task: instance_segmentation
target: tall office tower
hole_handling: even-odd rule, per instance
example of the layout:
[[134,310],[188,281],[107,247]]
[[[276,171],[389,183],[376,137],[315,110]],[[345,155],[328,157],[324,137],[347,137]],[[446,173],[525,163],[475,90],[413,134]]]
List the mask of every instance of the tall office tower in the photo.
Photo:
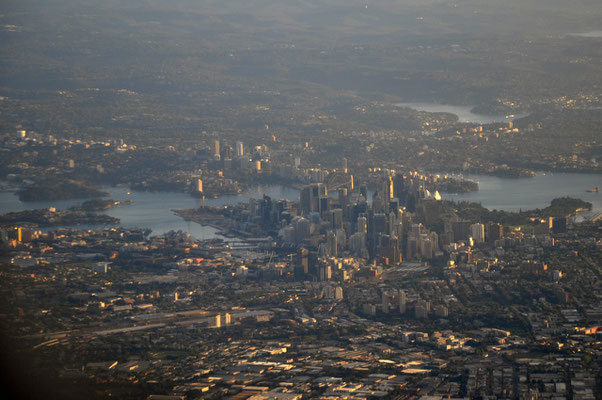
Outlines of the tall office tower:
[[503,225],[498,223],[490,223],[488,226],[488,241],[490,242],[494,242],[504,237],[503,229]]
[[214,319],[214,327],[219,328],[222,326],[221,321],[221,315],[219,314],[217,314]]
[[304,275],[306,275],[310,273],[309,256],[309,250],[305,249],[306,248],[302,248],[298,251],[297,256],[299,265],[301,268]]
[[397,237],[384,234],[380,234],[378,238],[379,243],[378,246],[378,256],[384,259],[388,259],[388,264],[397,264],[401,262],[401,254],[400,250],[399,241]]
[[197,179],[195,182],[195,192],[198,193],[203,193],[203,183],[202,179]]
[[366,185],[360,185],[359,188],[359,192],[361,196],[365,199],[368,199],[368,189]]
[[414,310],[415,312],[415,318],[420,319],[425,319],[427,316],[426,310],[421,302],[418,302],[415,306]]
[[309,221],[305,218],[301,217],[296,217],[293,221],[295,232],[295,240],[298,245],[310,236],[310,225]]
[[382,183],[381,190],[382,208],[384,212],[388,214],[390,207],[390,203],[391,199],[395,197],[394,194],[394,190],[393,179],[390,177],[385,177]]
[[372,196],[372,207],[375,213],[376,212],[382,212],[383,210],[383,200],[381,195],[379,191],[375,191]]
[[390,199],[389,204],[389,211],[394,213],[396,214],[399,212],[400,208],[400,203],[398,198],[394,197],[395,198]]
[[16,239],[17,242],[21,243],[23,239],[23,229],[20,227],[14,227],[10,235],[12,239]]
[[242,141],[237,141],[236,144],[236,154],[238,157],[242,157],[244,154],[244,146]]
[[396,225],[398,221],[397,214],[392,211],[388,214],[388,234],[394,234]]
[[420,319],[427,318],[430,312],[430,302],[428,301],[418,301],[415,307],[415,317]]
[[291,226],[286,226],[288,227],[283,228],[279,234],[280,235],[281,234],[283,241],[288,244],[292,244],[296,243],[295,236],[295,228]]
[[309,198],[309,211],[322,212],[328,210],[328,205],[327,188],[324,183],[314,183],[310,185]]
[[364,214],[360,214],[362,215],[357,218],[356,231],[357,235],[358,233],[359,246],[356,250],[357,254],[362,254],[366,252],[367,238],[367,227],[368,229],[367,219]]
[[328,264],[324,264],[319,266],[319,280],[322,281],[328,281],[332,279],[332,269],[330,265]]
[[552,231],[554,234],[565,233],[566,233],[567,229],[567,218],[565,217],[554,217],[552,221]]
[[429,236],[432,243],[433,249],[434,252],[438,252],[440,250],[439,245],[439,235],[435,232],[431,232]]
[[365,240],[365,238],[363,242],[362,240],[362,236],[361,234],[356,232],[349,237],[349,241],[351,250],[358,256],[360,256],[363,252],[365,245],[364,246]]
[[219,140],[215,140],[214,143],[213,152],[214,156],[216,155],[220,155],[220,142]]
[[348,162],[347,158],[343,158],[342,161],[342,171],[344,174],[348,173]]
[[428,259],[433,258],[434,247],[431,241],[431,240],[427,234],[421,234],[419,237],[419,244],[421,257],[426,258]]
[[300,194],[300,208],[303,213],[308,214],[311,212],[311,186],[305,186],[301,189]]
[[471,235],[473,239],[476,243],[483,243],[485,240],[485,236],[484,225],[479,223],[475,223],[470,226],[471,231]]
[[347,241],[347,235],[346,231],[342,228],[334,230],[336,235],[337,235],[337,243],[339,247],[339,250],[343,248],[346,245]]
[[344,209],[348,201],[348,189],[346,188],[342,188],[338,190],[338,201],[341,208]]
[[388,228],[387,224],[388,220],[386,214],[382,213],[376,213],[378,214],[374,214],[373,224],[373,228],[374,236],[378,238],[378,234],[384,234],[388,232]]
[[327,247],[329,255],[333,257],[337,257],[338,255],[338,248],[337,237],[334,231],[329,231],[327,234]]
[[281,199],[277,201],[275,205],[275,209],[277,213],[277,221],[282,221],[280,220],[286,219],[287,223],[291,221],[290,214],[288,211],[288,201],[283,199]]
[[399,290],[398,293],[399,311],[402,315],[403,314],[406,312],[407,298],[406,292],[403,290]]
[[448,317],[449,313],[448,308],[444,305],[440,305],[435,308],[435,314],[439,317],[444,318]]
[[263,218],[262,219],[263,222],[266,223],[270,222],[272,218],[272,204],[271,197],[268,196],[264,194],[263,198],[260,202],[259,204]]
[[400,243],[400,249],[403,249],[406,238],[406,234],[402,220],[398,220],[396,224],[390,229],[392,235],[396,236],[399,239]]
[[389,176],[385,180],[385,191],[386,195],[385,198],[388,202],[389,200],[395,197],[394,192],[394,183],[393,178]]
[[361,214],[357,219],[356,233],[357,232],[366,235],[367,233],[367,219],[364,214]]
[[224,321],[226,326],[231,325],[231,314],[227,313],[225,315]]
[[411,259],[415,258],[418,252],[418,242],[417,238],[413,236],[409,236],[407,240],[406,247],[406,251],[405,255],[407,259]]
[[471,233],[471,228],[470,230],[471,223],[468,221],[452,221],[451,224],[451,229],[454,235],[454,241],[467,240]]
[[423,225],[420,223],[417,224],[415,223],[411,225],[411,232],[417,236],[423,233],[424,229]]
[[398,173],[399,174],[396,174],[393,180],[394,180],[394,196],[401,199],[403,197],[405,186],[404,178],[402,174]]
[[377,254],[379,241],[379,236],[388,232],[387,225],[388,220],[386,215],[383,213],[377,213],[372,216],[372,218],[369,218],[368,229],[368,251],[370,252],[370,256],[374,257]]
[[330,211],[330,228],[334,230],[339,229],[342,227],[343,221],[343,210],[339,208],[335,209]]
[[388,313],[389,311],[389,294],[388,292],[383,290],[382,295],[381,310],[382,308],[383,313]]
[[232,157],[233,150],[232,150],[231,146],[230,146],[226,144],[226,146],[225,144],[221,150],[221,154],[222,153],[224,159],[231,159]]
[[322,217],[325,217],[325,213],[327,213],[329,209],[329,200],[327,196],[321,196],[319,199],[319,211]]

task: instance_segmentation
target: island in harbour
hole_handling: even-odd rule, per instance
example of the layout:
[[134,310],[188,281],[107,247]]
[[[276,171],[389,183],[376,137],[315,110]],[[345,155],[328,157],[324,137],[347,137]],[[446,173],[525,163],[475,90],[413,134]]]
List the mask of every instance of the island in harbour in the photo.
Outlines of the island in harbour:
[[52,201],[73,199],[82,198],[95,198],[108,196],[108,193],[99,190],[89,184],[82,181],[67,180],[61,179],[51,179],[53,178],[25,186],[18,191],[17,194],[20,200],[25,202],[42,201]]
[[454,193],[466,193],[475,192],[479,190],[479,184],[471,180],[449,178],[435,183],[433,189],[437,190],[441,192]]
[[129,205],[133,203],[132,200],[118,201],[111,199],[97,199],[93,199],[85,201],[80,205],[71,207],[70,210],[73,211],[103,211],[108,210],[116,206],[121,205]]
[[44,209],[28,210],[8,213],[0,216],[0,224],[5,225],[15,225],[24,224],[42,227],[80,225],[119,225],[120,219],[103,214],[99,214],[92,212],[64,210],[57,210],[53,208],[48,209]]

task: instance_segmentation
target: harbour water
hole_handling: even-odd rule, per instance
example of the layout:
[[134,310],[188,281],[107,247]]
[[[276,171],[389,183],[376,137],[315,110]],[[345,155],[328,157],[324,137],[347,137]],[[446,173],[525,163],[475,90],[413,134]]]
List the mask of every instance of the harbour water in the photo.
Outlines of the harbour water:
[[602,30],[598,30],[594,31],[579,33],[570,33],[565,36],[570,36],[588,38],[602,38]]
[[[133,204],[114,207],[102,213],[121,219],[122,227],[129,228],[137,227],[152,229],[152,235],[159,235],[172,230],[176,231],[181,230],[200,240],[218,237],[216,229],[210,226],[202,226],[196,223],[185,221],[173,213],[174,209],[194,208],[201,205],[201,200],[186,193],[174,192],[154,192],[132,191],[126,188],[114,187],[105,187],[104,190],[110,193],[109,198],[120,201],[131,200]],[[205,199],[205,205],[214,206],[232,205],[247,201],[252,197],[260,198],[265,194],[276,200],[283,198],[288,199],[298,199],[299,190],[279,185],[259,185],[246,192],[238,195],[228,195],[213,199]],[[84,199],[57,201],[31,202],[21,202],[13,191],[1,191],[0,196],[0,213],[4,213],[35,209],[54,207],[58,209],[66,209],[74,205],[81,204]],[[83,225],[78,228],[87,229],[97,229],[103,227],[98,225]]]
[[533,178],[502,178],[484,175],[460,175],[460,177],[473,180],[479,184],[479,191],[461,194],[441,193],[442,197],[448,200],[477,202],[489,209],[495,209],[509,211],[516,211],[547,207],[553,199],[567,196],[584,200],[592,203],[592,212],[602,212],[602,193],[587,192],[587,190],[597,187],[602,187],[602,176],[595,174],[565,173],[546,173],[540,172]]
[[[538,173],[534,178],[501,178],[484,175],[462,175],[461,177],[479,182],[479,191],[470,193],[461,194],[441,193],[443,198],[450,200],[477,202],[490,209],[513,211],[543,208],[549,205],[552,199],[565,196],[575,197],[592,203],[593,207],[592,213],[602,212],[602,193],[586,192],[595,187],[602,187],[602,176],[593,174],[550,173]],[[201,204],[201,200],[186,193],[170,192],[151,192],[131,191],[127,188],[107,187],[102,189],[110,193],[109,198],[116,200],[131,200],[134,204],[118,206],[104,212],[108,215],[119,218],[123,227],[130,228],[136,227],[152,229],[152,235],[162,234],[172,230],[181,230],[189,233],[197,239],[209,239],[219,237],[215,228],[185,221],[173,213],[173,209],[194,208]],[[228,195],[213,199],[206,199],[204,204],[214,206],[232,205],[247,201],[252,197],[259,199],[265,194],[276,200],[280,199],[299,200],[299,191],[293,188],[277,185],[257,185],[241,195]],[[85,201],[81,199],[76,200],[33,202],[21,202],[13,191],[0,191],[0,213],[55,207],[59,209],[65,209]],[[80,226],[80,228],[96,229],[103,226]]]
[[472,112],[473,106],[456,106],[443,104],[422,102],[405,102],[394,104],[399,107],[406,107],[421,111],[453,114],[457,116],[459,122],[485,124],[496,122],[506,122],[527,116],[529,114],[505,115],[485,115]]

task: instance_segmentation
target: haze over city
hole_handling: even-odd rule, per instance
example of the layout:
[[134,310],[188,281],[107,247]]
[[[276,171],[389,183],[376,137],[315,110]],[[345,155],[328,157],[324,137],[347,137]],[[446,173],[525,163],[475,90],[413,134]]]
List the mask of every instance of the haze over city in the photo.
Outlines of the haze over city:
[[6,0],[0,6],[0,310],[1,375],[10,399],[195,399],[286,400],[309,399],[602,399],[602,166],[602,4],[596,0],[376,0],[170,0],[48,0]]

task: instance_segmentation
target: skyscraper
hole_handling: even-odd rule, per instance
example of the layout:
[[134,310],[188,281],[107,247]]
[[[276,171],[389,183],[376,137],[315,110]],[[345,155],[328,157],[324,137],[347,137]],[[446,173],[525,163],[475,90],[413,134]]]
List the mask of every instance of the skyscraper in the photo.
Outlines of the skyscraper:
[[295,239],[297,244],[302,242],[310,236],[310,225],[309,221],[305,218],[301,217],[296,217],[293,221],[295,233]]
[[567,218],[565,217],[557,217],[552,219],[552,230],[554,234],[565,233],[566,233],[567,227]]
[[300,194],[300,198],[301,208],[305,213],[314,212],[322,212],[328,210],[328,206],[327,187],[322,183],[314,183],[310,185],[303,187]]
[[488,226],[488,241],[490,242],[494,242],[504,237],[503,229],[503,225],[498,223],[490,223]]
[[305,186],[301,189],[300,194],[300,208],[303,213],[308,214],[311,210],[311,187],[309,186]]
[[398,292],[399,312],[403,315],[406,311],[407,296],[404,290],[399,290]]
[[485,240],[485,236],[484,225],[479,223],[475,223],[470,226],[471,231],[471,235],[474,241],[478,243],[483,243]]
[[340,229],[342,227],[343,219],[343,210],[339,208],[335,209],[330,211],[330,228],[336,230],[336,229]]
[[382,297],[381,308],[383,313],[388,313],[389,311],[389,294],[387,291],[383,291],[382,293]]
[[337,237],[334,231],[329,231],[327,234],[327,246],[329,255],[333,257],[337,257],[338,255],[338,248]]
[[195,192],[198,193],[203,193],[203,183],[202,179],[197,179],[195,182]]
[[467,240],[471,233],[471,223],[468,221],[452,221],[451,224],[451,229],[453,233],[454,237],[454,241]]

